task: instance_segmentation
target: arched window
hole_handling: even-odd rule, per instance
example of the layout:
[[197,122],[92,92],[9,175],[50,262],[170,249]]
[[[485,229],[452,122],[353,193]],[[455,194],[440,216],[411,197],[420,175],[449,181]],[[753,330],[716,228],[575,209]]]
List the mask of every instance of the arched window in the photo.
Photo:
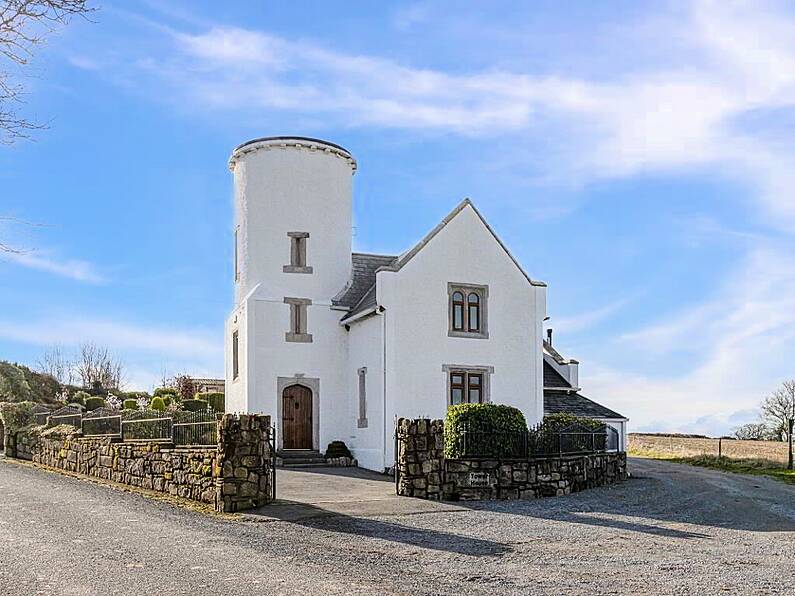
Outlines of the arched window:
[[464,297],[463,293],[459,291],[455,291],[452,295],[452,324],[453,330],[462,331],[465,329],[464,320]]
[[480,299],[477,293],[473,292],[467,296],[468,308],[468,331],[473,332],[480,332]]

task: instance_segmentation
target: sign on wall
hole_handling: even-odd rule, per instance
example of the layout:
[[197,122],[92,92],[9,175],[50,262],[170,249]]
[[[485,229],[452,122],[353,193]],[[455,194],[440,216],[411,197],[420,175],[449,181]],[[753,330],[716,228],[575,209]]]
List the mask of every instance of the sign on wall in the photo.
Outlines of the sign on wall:
[[488,472],[470,472],[469,477],[469,485],[472,487],[489,487],[489,476]]

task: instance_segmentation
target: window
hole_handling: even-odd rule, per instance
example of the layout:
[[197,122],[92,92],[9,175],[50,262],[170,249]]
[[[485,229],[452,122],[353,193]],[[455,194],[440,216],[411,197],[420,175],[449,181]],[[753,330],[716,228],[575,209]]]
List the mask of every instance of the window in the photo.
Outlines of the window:
[[289,298],[285,297],[284,303],[289,305],[290,309],[289,329],[284,336],[287,342],[312,343],[312,335],[307,332],[307,307],[313,303],[310,299],[298,298]]
[[357,370],[358,380],[358,413],[357,428],[367,428],[368,422],[366,415],[366,378],[367,368],[363,367]]
[[309,237],[309,233],[305,232],[290,232],[287,234],[290,239],[290,264],[283,266],[283,272],[288,273],[313,273],[313,268],[307,265],[307,245]]
[[233,381],[239,377],[239,340],[238,331],[234,331],[232,335],[232,373]]
[[456,405],[464,403],[485,403],[484,388],[484,373],[480,371],[452,370],[449,373],[449,405]]
[[234,232],[234,279],[236,282],[240,280],[239,259],[239,227],[237,227]]
[[453,337],[458,337],[488,339],[487,316],[488,285],[455,284],[449,283],[448,287],[449,305],[449,319],[448,336]]

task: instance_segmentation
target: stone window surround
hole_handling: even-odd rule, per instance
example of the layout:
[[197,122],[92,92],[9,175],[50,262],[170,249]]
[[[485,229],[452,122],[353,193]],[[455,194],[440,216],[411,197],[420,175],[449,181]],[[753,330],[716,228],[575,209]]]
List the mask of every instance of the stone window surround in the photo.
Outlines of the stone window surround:
[[442,370],[446,377],[446,397],[447,407],[451,406],[451,397],[450,377],[452,372],[459,371],[467,373],[472,373],[481,374],[483,379],[482,396],[482,403],[491,403],[491,396],[490,392],[491,386],[491,376],[494,372],[494,367],[485,365],[472,365],[442,364]]
[[357,428],[368,428],[368,422],[366,414],[366,379],[367,367],[362,367],[357,370],[358,388],[358,411]]
[[[448,293],[447,297],[448,311],[448,336],[458,338],[485,339],[489,339],[488,324],[488,304],[489,286],[473,284],[448,282]],[[480,326],[481,330],[478,332],[472,332],[464,330],[453,330],[453,313],[452,296],[455,291],[460,291],[464,293],[465,299],[464,307],[465,311],[468,307],[466,300],[467,294],[473,291],[477,293],[480,298]]]
[[292,273],[313,274],[313,267],[306,265],[307,259],[307,240],[311,235],[307,232],[288,232],[287,236],[291,239],[290,244],[290,264],[283,266],[283,273]]
[[[306,332],[307,328],[307,307],[312,304],[312,299],[289,297],[284,297],[284,303],[290,305],[290,330],[285,333],[285,341],[295,343],[312,343],[313,339],[312,334]],[[297,314],[299,322],[297,329],[295,326],[296,314],[295,309],[299,310]]]
[[320,379],[307,377],[302,373],[296,373],[291,377],[277,377],[277,417],[275,423],[278,429],[277,438],[277,449],[281,449],[283,445],[282,433],[283,417],[282,407],[283,393],[286,388],[293,385],[299,385],[308,388],[312,394],[312,435],[313,449],[320,449],[319,432],[320,426],[319,421]]

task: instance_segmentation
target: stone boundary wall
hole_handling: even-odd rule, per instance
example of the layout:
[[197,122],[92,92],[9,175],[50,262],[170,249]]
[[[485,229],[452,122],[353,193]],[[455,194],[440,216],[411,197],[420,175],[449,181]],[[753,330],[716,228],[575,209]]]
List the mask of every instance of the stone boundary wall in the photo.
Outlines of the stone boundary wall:
[[397,448],[398,494],[433,500],[484,500],[527,499],[549,496],[557,496],[617,482],[626,479],[626,454],[622,452],[515,460],[485,459],[445,460],[443,448],[443,420],[421,420],[399,419],[397,431]]
[[124,443],[108,438],[83,438],[76,429],[66,426],[48,428],[41,426],[29,427],[6,437],[6,454],[54,468],[127,485],[161,492],[212,505],[219,512],[234,512],[261,506],[272,500],[270,465],[270,416],[226,414],[219,420],[219,445],[215,448],[175,448],[168,444],[149,442]]

